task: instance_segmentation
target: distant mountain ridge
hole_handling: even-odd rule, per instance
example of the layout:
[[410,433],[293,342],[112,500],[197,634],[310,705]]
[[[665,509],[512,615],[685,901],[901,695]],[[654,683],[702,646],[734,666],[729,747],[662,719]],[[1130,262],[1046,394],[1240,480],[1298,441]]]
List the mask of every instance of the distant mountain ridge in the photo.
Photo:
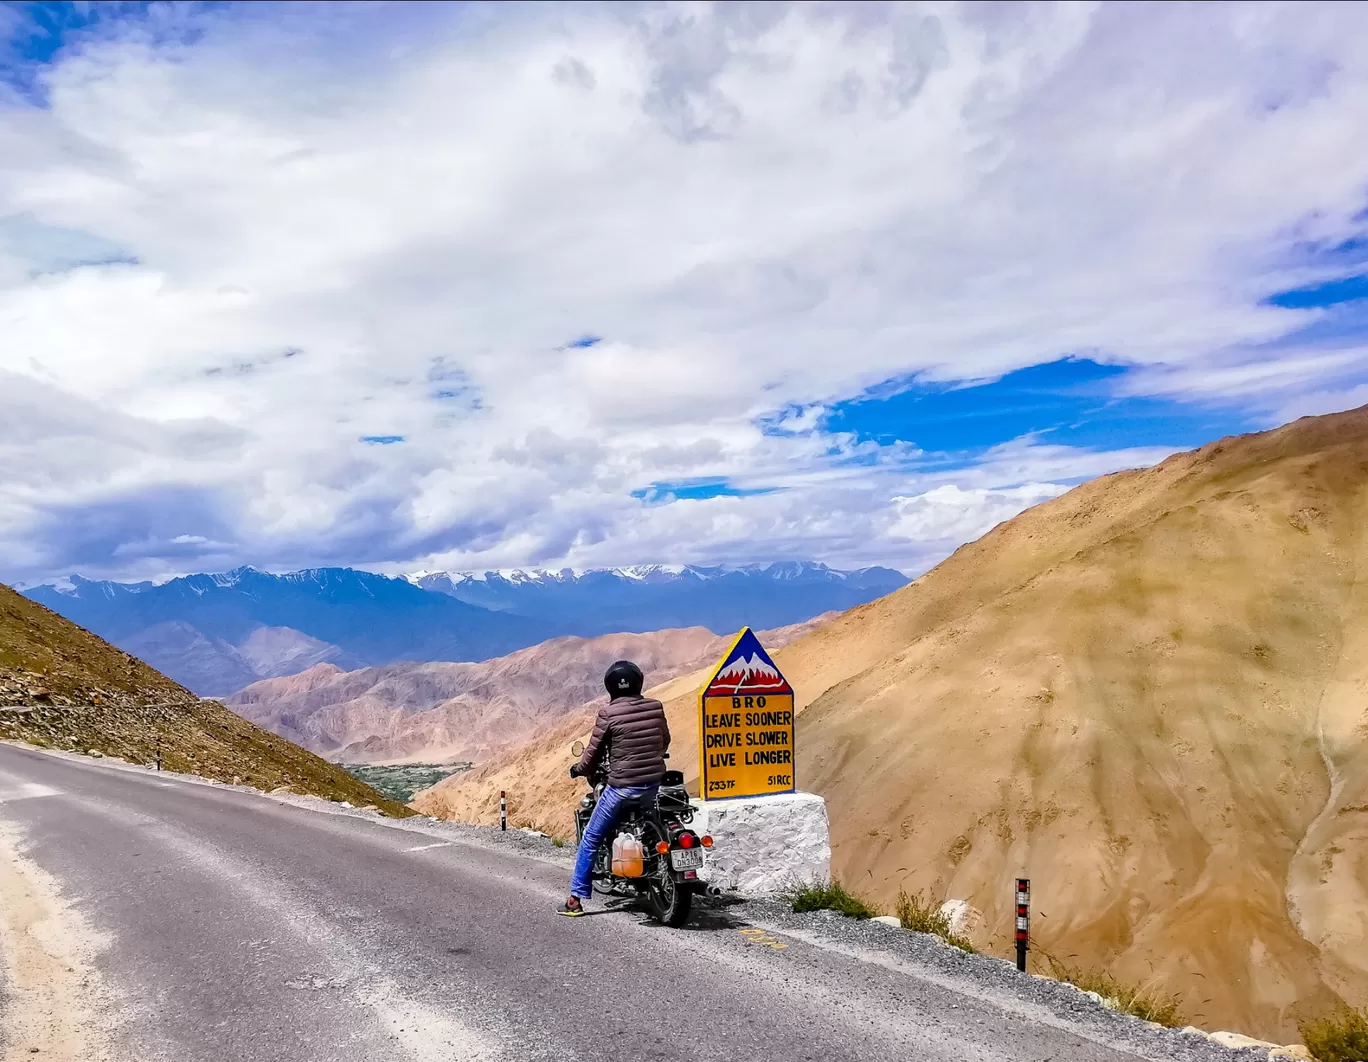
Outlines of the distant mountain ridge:
[[902,573],[881,567],[845,572],[814,562],[784,562],[736,568],[658,565],[582,571],[424,572],[394,577],[348,568],[316,568],[274,575],[249,566],[222,573],[188,575],[161,583],[94,581],[75,576],[23,591],[25,595],[145,660],[201,695],[226,696],[260,679],[294,675],[323,662],[345,670],[410,661],[477,661],[501,656],[555,637],[649,632],[666,628],[702,627],[724,634],[748,625],[760,629],[784,626],[868,602],[908,583]]
[[74,576],[60,584],[26,589],[25,595],[148,661],[202,695],[226,695],[262,677],[291,674],[325,661],[348,669],[403,660],[475,660],[503,654],[545,638],[546,628],[535,620],[492,612],[444,595],[430,593],[402,579],[352,569],[324,568],[275,575],[246,566],[227,573],[190,575],[161,584],[97,582]]
[[[614,659],[629,658],[640,664],[651,687],[712,663],[726,650],[732,638],[697,627],[637,634],[608,634],[592,638],[560,637],[499,658],[478,662],[402,663],[347,672],[325,662],[297,675],[258,681],[226,700],[226,704],[245,718],[316,753],[341,762],[383,763],[406,760],[426,762],[481,761],[525,737],[534,729],[603,698],[602,674]],[[776,647],[834,617],[829,615],[761,635]]]

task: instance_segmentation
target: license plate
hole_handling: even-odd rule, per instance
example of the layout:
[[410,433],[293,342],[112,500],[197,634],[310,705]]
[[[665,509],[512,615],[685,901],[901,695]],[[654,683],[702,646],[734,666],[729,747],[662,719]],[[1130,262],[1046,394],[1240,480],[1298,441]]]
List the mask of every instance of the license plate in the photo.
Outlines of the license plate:
[[704,862],[703,850],[698,848],[690,849],[676,849],[671,851],[671,864],[674,870],[695,870],[702,867]]

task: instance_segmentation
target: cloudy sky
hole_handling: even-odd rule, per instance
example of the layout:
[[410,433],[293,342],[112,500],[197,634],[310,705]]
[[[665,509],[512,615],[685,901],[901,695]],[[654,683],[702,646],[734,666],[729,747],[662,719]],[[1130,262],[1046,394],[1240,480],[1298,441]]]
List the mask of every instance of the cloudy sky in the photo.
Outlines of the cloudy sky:
[[2,5],[0,9],[0,580],[31,582],[67,573],[139,579],[252,564],[274,569],[342,563],[382,570],[814,559],[920,570],[996,522],[1079,481],[1234,433],[1368,401],[1368,5],[555,5]]

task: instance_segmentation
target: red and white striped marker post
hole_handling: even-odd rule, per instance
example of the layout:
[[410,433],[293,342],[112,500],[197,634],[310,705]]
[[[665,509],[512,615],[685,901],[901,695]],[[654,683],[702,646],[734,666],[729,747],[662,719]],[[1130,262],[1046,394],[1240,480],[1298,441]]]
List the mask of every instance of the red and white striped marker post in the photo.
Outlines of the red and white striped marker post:
[[500,827],[502,831],[506,831],[507,827],[507,815],[506,792],[501,790],[499,797]]
[[1019,877],[1016,881],[1016,911],[1015,932],[1016,966],[1018,971],[1025,972],[1027,968],[1027,953],[1029,941],[1029,902],[1030,886],[1029,879]]

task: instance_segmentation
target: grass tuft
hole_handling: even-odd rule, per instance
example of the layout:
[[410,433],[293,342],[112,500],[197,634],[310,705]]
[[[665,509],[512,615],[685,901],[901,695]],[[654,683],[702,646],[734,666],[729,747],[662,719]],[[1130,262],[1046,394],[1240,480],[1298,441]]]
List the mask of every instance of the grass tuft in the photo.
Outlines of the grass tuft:
[[1103,998],[1105,1004],[1115,1010],[1170,1028],[1178,1028],[1186,1023],[1181,1011],[1181,1002],[1178,997],[1157,995],[1144,986],[1133,986],[1125,984],[1102,969],[1067,966],[1048,953],[1044,953],[1054,978],[1071,984],[1083,991],[1095,993]]
[[1299,1021],[1298,1026],[1304,1045],[1319,1062],[1365,1062],[1368,1058],[1368,1009],[1362,1010],[1344,1008],[1339,1011],[1319,1018]]
[[790,888],[786,896],[794,912],[799,913],[829,909],[851,918],[867,920],[880,912],[864,900],[845,889],[839,882],[815,880],[804,884],[797,884]]
[[913,895],[901,890],[896,903],[896,914],[903,928],[936,936],[967,953],[974,954],[976,950],[968,939],[953,932],[948,918],[941,912],[940,905],[929,899],[924,899],[921,890]]

